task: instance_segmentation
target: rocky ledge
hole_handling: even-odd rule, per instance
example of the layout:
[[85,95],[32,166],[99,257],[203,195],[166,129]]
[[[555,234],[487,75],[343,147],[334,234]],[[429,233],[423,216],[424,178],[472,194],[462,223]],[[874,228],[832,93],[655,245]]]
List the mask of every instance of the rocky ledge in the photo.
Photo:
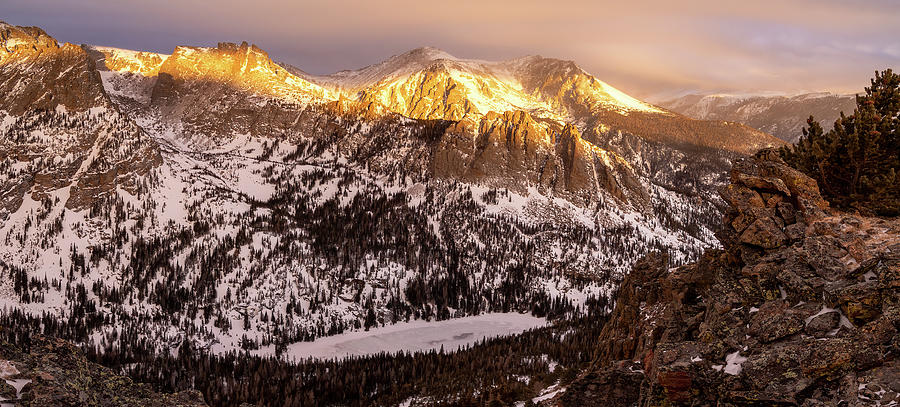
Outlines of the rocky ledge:
[[719,238],[724,249],[707,251],[697,263],[671,269],[665,255],[651,255],[639,262],[620,287],[613,316],[601,334],[595,364],[552,403],[564,406],[637,406],[700,405],[737,406],[855,406],[898,405],[900,397],[900,221],[841,213],[828,208],[813,180],[783,163],[772,150],[765,150],[752,157],[736,162],[731,174],[731,184],[721,192],[730,206]]
[[76,346],[62,340],[42,337],[32,337],[27,351],[0,341],[0,404],[19,406],[159,406],[206,406],[201,393],[194,391],[186,391],[174,394],[161,394],[153,391],[149,385],[133,383],[131,379],[116,374],[111,370],[86,360],[84,355]]

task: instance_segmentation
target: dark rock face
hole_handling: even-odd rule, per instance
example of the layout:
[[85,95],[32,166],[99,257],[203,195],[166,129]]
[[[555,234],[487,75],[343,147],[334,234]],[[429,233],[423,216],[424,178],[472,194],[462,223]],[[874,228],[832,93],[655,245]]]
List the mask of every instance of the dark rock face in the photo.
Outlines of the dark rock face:
[[582,379],[572,385],[567,392],[562,395],[562,403],[566,405],[594,406],[619,405],[625,406],[637,403],[641,385],[644,375],[640,370],[635,371],[632,363],[626,363],[607,369],[588,372]]
[[619,201],[649,210],[649,193],[641,184],[636,173],[624,159],[616,154],[596,147],[584,140],[574,125],[543,125],[525,111],[500,113],[490,112],[477,122],[468,119],[452,125],[437,142],[431,160],[431,172],[438,177],[507,187],[525,194],[528,186],[537,186],[542,192],[551,191],[555,195],[562,196],[579,205],[588,206],[604,191]]
[[[731,176],[732,184],[721,192],[729,207],[720,236],[724,249],[706,252],[699,262],[670,270],[665,255],[652,255],[639,262],[620,287],[613,316],[602,332],[595,366],[575,381],[564,395],[553,401],[556,405],[660,406],[665,405],[784,405],[789,406],[884,405],[900,400],[900,364],[896,363],[900,352],[900,279],[900,220],[885,220],[829,211],[814,182],[765,150],[735,164]],[[641,377],[641,385],[622,386],[622,382],[634,383],[636,370]],[[617,394],[617,398],[601,399],[597,394]],[[634,363],[626,372],[622,366]]]
[[[198,391],[186,391],[174,394],[161,394],[153,391],[149,385],[132,383],[131,379],[116,374],[111,370],[87,361],[83,353],[71,343],[61,340],[42,337],[33,337],[27,352],[7,343],[0,342],[0,364],[13,367],[13,369],[6,369],[4,379],[11,380],[17,379],[30,380],[22,389],[16,405],[37,406],[125,406],[144,407],[181,406],[186,407],[207,405]],[[10,393],[6,387],[0,387],[0,396],[11,400],[15,399],[15,389]]]
[[837,311],[829,311],[811,318],[807,324],[806,323],[805,332],[809,335],[818,338],[825,337],[830,332],[838,328],[840,321],[841,314]]
[[12,115],[20,115],[31,110],[53,110],[61,105],[70,111],[81,111],[97,106],[104,102],[105,96],[99,76],[94,68],[94,63],[80,47],[67,43],[59,45],[56,40],[37,27],[17,27],[0,23],[0,94],[4,95],[0,100],[0,110],[5,111]]

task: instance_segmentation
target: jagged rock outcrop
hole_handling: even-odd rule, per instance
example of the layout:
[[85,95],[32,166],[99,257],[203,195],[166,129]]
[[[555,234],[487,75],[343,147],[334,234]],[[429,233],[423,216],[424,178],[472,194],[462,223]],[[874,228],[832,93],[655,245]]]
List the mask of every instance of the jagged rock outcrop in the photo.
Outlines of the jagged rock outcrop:
[[526,193],[529,186],[536,186],[586,207],[603,194],[608,194],[623,203],[628,203],[640,208],[648,204],[648,194],[627,162],[616,154],[599,148],[583,140],[575,126],[548,125],[540,122],[525,111],[500,113],[490,112],[478,121],[464,120],[450,127],[440,139],[433,157],[433,172],[439,177],[493,184]]
[[113,406],[148,407],[179,406],[183,407],[206,406],[202,394],[196,391],[185,391],[173,394],[164,394],[153,391],[150,385],[133,383],[131,379],[117,374],[109,369],[86,360],[83,352],[70,343],[59,339],[38,336],[30,339],[27,350],[0,341],[0,384],[14,383],[18,388],[0,387],[0,397],[14,402],[18,405],[34,407],[48,406]]
[[34,201],[50,199],[49,192],[71,186],[66,193],[52,198],[64,198],[68,208],[87,208],[99,197],[120,186],[134,194],[139,178],[161,163],[158,147],[133,121],[119,112],[106,93],[94,60],[82,47],[67,43],[62,45],[37,27],[17,27],[0,23],[0,104],[0,179],[0,221],[17,210],[23,203],[23,194],[30,192]]
[[[720,237],[724,250],[707,251],[698,263],[670,269],[665,255],[652,255],[639,262],[620,287],[614,313],[599,338],[598,357],[592,369],[577,380],[566,393],[553,402],[558,405],[660,406],[667,405],[783,405],[787,406],[890,405],[900,401],[900,221],[859,216],[829,210],[812,179],[784,164],[770,149],[735,164],[731,174],[731,184],[721,192],[730,205]],[[612,400],[606,395],[614,391],[619,396]],[[641,381],[632,377],[640,370]]]
[[17,27],[0,22],[0,96],[0,110],[12,116],[20,115],[31,110],[54,110],[60,105],[70,111],[82,111],[103,103],[105,98],[102,85],[94,67],[94,62],[79,46],[68,43],[59,45],[55,39],[39,28],[35,27]]

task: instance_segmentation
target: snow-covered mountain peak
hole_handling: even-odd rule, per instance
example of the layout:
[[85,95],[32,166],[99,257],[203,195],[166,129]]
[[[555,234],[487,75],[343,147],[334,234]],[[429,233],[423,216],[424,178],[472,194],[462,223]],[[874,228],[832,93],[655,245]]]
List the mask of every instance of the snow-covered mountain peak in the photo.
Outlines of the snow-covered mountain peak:
[[[304,75],[311,81],[339,93],[352,100],[384,105],[390,111],[414,118],[459,120],[464,117],[479,117],[492,111],[500,113],[521,110],[559,122],[568,122],[598,110],[613,112],[625,115],[631,112],[662,114],[666,112],[636,99],[593,77],[574,62],[536,56],[528,56],[499,62],[459,58],[436,48],[422,47],[389,58],[381,62],[356,70],[339,72],[324,76]],[[303,75],[302,71],[294,70],[296,74]]]
[[346,93],[352,93],[387,79],[405,77],[430,67],[437,61],[467,61],[458,58],[442,50],[431,47],[421,47],[388,58],[384,61],[355,70],[344,70],[328,75],[316,76],[310,75],[311,80],[322,85],[338,90],[342,90]]
[[177,81],[200,82],[215,86],[225,85],[261,95],[305,103],[316,101],[337,99],[333,93],[318,85],[295,75],[270,59],[268,53],[254,45],[245,42],[239,45],[232,43],[219,43],[217,47],[196,47],[182,46],[176,47],[172,55],[165,59],[158,71]]
[[405,56],[408,57],[429,59],[430,60],[445,59],[454,60],[458,58],[440,49],[433,47],[427,46],[423,46],[425,47],[420,47],[407,52],[408,53],[401,54],[401,57]]

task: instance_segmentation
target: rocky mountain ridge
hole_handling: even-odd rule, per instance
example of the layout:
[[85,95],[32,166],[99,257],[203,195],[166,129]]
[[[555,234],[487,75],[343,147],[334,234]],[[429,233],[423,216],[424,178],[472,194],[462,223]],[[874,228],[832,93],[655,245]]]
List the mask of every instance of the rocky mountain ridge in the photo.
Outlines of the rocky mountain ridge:
[[791,96],[762,96],[706,95],[688,95],[667,101],[659,102],[661,106],[689,117],[702,120],[723,120],[741,123],[775,136],[790,143],[796,142],[802,134],[802,128],[806,126],[806,120],[811,115],[821,122],[827,125],[837,120],[841,112],[852,113],[855,107],[855,99],[853,95],[826,93],[810,93]]
[[491,111],[500,113],[512,110],[522,110],[539,119],[575,124],[587,139],[598,142],[617,132],[637,133],[645,138],[670,144],[684,144],[700,147],[710,147],[746,154],[773,143],[764,133],[739,125],[691,120],[634,98],[587,73],[574,62],[536,56],[530,56],[499,62],[461,59],[435,48],[424,47],[394,56],[381,63],[353,71],[342,71],[328,76],[312,76],[292,67],[288,68],[311,81],[333,89],[349,99],[386,106],[388,110],[415,118],[469,119],[474,121]]
[[[471,107],[466,113],[476,116],[485,114],[491,111],[502,112],[515,109],[524,110],[541,117],[565,118],[576,116],[567,109],[575,106],[562,99],[568,91],[584,101],[624,113],[630,111],[665,112],[648,104],[639,101],[592,77],[572,62],[533,56],[498,62],[462,59],[435,48],[423,47],[389,58],[383,62],[353,71],[345,71],[323,76],[306,75],[310,80],[330,87],[352,99],[377,100],[395,112],[415,106],[422,96],[413,100],[401,94],[421,87],[426,91],[436,85],[446,86],[454,89]],[[428,111],[413,111],[408,117],[426,118]],[[461,103],[446,101],[448,108]]]
[[70,208],[86,208],[96,197],[106,195],[119,186],[133,192],[137,186],[137,178],[144,175],[161,160],[155,145],[132,121],[117,110],[105,91],[92,59],[82,48],[68,43],[61,46],[54,39],[38,28],[22,28],[5,25],[0,31],[5,53],[0,52],[0,88],[5,97],[0,102],[0,129],[5,133],[0,143],[0,167],[5,170],[0,180],[4,198],[0,203],[0,218],[6,218],[21,205],[26,191],[33,200],[53,199],[49,192],[56,191],[67,196],[63,204]]
[[731,173],[731,184],[721,192],[730,205],[720,237],[725,250],[707,251],[697,263],[672,268],[664,255],[649,256],[636,264],[621,286],[614,311],[599,339],[595,366],[576,381],[553,404],[626,406],[689,405],[879,406],[896,404],[900,398],[900,366],[897,362],[900,321],[900,222],[831,211],[820,195],[815,181],[784,164],[774,151],[764,151],[749,159],[738,161]]

